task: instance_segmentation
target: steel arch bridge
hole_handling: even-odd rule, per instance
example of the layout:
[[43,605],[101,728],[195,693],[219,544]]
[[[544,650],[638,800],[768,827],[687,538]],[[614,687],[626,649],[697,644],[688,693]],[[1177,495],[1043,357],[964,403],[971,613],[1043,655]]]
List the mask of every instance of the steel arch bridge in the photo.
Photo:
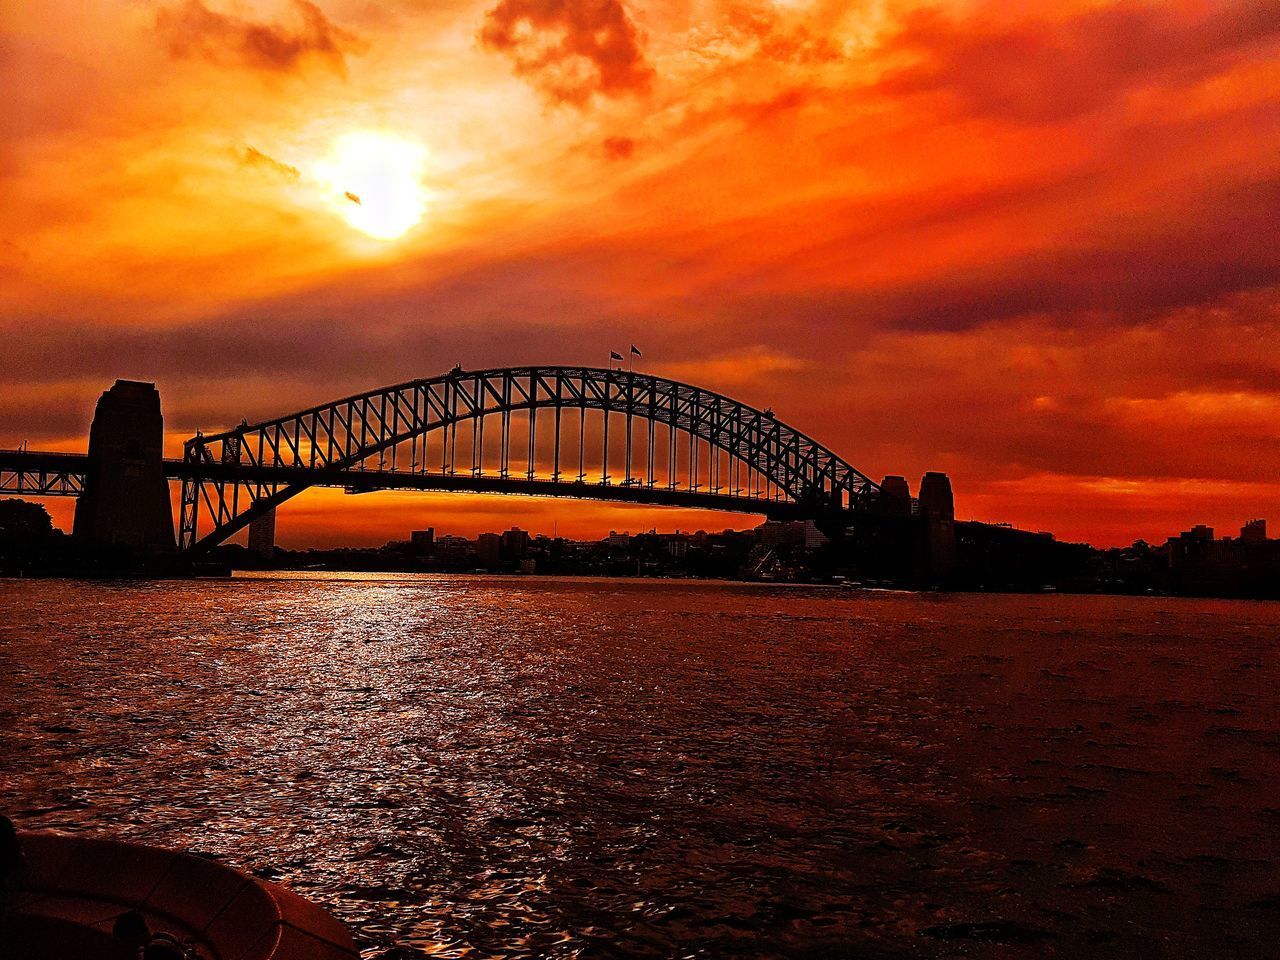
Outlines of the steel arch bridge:
[[188,555],[207,550],[311,486],[339,486],[354,494],[384,488],[516,493],[739,511],[781,518],[836,519],[872,503],[878,487],[837,454],[771,414],[698,386],[627,370],[569,366],[528,366],[467,371],[457,367],[445,374],[377,389],[274,419],[188,440],[181,464],[170,462],[169,476],[182,479],[179,549]]

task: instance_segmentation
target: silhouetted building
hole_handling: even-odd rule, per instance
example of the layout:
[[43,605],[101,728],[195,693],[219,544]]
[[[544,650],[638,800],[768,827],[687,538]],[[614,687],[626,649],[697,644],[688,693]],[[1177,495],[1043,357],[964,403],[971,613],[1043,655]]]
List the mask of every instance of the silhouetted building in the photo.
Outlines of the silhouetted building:
[[411,545],[415,551],[420,554],[426,554],[431,552],[434,546],[435,533],[433,528],[428,528],[424,530],[416,530],[411,532]]
[[820,531],[812,520],[786,522],[768,521],[755,528],[754,532],[759,542],[767,547],[776,547],[788,545],[809,550],[817,549],[829,543],[828,537]]
[[503,551],[503,541],[505,537],[494,533],[482,533],[477,537],[475,550],[478,563],[489,568],[496,568],[501,562]]
[[275,547],[276,509],[273,508],[250,523],[248,534],[248,549],[267,560],[272,559]]
[[1266,523],[1265,519],[1254,519],[1247,522],[1242,526],[1240,534],[1240,541],[1248,543],[1258,543],[1265,542],[1267,538],[1266,533]]
[[1209,564],[1214,545],[1212,528],[1205,525],[1197,525],[1175,537],[1168,538],[1167,544],[1169,569],[1176,586],[1181,586],[1183,580],[1187,578],[1200,579]]
[[1280,541],[1266,539],[1265,520],[1251,520],[1243,526],[1239,539],[1213,539],[1213,527],[1197,525],[1166,542],[1168,588],[1176,592],[1210,595],[1276,596],[1280,591]]
[[470,540],[461,537],[446,535],[436,541],[434,552],[436,559],[445,565],[456,566],[463,564],[469,559],[473,552],[473,546]]
[[660,538],[664,545],[667,554],[673,558],[679,559],[687,556],[689,545],[689,537],[678,532],[667,535],[660,535]]
[[90,432],[88,452],[89,462],[83,493],[76,504],[73,531],[75,538],[98,545],[127,547],[139,558],[171,556],[176,550],[170,493],[163,462],[163,422],[159,395],[153,383],[119,380],[99,398]]
[[802,539],[804,547],[808,550],[818,549],[830,542],[828,537],[820,531],[814,520],[805,520],[800,522],[802,527]]
[[529,532],[513,527],[501,535],[501,546],[502,556],[507,559],[523,559],[528,552],[530,539]]
[[776,547],[788,543],[797,541],[796,533],[791,524],[779,521],[767,521],[758,526],[754,531],[760,543],[768,547]]

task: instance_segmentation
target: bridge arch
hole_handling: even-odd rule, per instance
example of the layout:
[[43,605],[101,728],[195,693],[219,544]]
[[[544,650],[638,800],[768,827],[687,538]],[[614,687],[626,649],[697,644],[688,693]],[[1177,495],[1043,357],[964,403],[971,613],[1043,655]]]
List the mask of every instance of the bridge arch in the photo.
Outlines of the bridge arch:
[[[255,519],[314,485],[343,486],[351,492],[395,488],[478,490],[735,510],[778,516],[810,516],[855,509],[869,502],[878,487],[834,452],[771,414],[705,388],[645,373],[577,366],[528,366],[467,371],[457,367],[447,373],[372,390],[270,420],[193,438],[185,443],[179,547],[185,553],[199,552],[222,542]],[[619,475],[610,476],[610,424],[624,433]],[[587,473],[588,414],[600,414],[589,441],[594,455],[598,443],[600,476]],[[550,417],[550,456],[539,460],[539,416]],[[471,461],[460,466],[457,457],[460,428]],[[497,469],[485,458],[496,429]],[[513,443],[528,451],[515,459],[524,469],[512,473]],[[565,437],[577,441],[577,449],[562,457]],[[496,421],[486,446],[485,426]]]

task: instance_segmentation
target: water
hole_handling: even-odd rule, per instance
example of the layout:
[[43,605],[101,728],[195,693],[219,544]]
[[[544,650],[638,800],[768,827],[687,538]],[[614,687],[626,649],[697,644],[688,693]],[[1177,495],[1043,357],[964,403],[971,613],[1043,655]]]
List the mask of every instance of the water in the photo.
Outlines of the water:
[[325,575],[160,583],[0,582],[0,806],[26,826],[100,833],[209,852],[321,901],[353,928],[365,956],[526,957],[1266,957],[1280,940],[1280,869],[1272,862],[1280,832],[1280,604],[1141,598],[922,595],[669,582]]

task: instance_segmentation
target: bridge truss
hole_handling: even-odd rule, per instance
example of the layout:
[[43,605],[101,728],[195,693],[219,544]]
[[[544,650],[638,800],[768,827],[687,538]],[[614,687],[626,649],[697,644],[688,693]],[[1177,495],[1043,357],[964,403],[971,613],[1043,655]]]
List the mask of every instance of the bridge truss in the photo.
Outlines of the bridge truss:
[[447,489],[534,494],[734,510],[777,516],[810,516],[855,509],[868,502],[877,489],[869,479],[830,450],[766,412],[696,386],[627,370],[558,366],[453,371],[359,394],[282,417],[188,440],[184,447],[179,548],[194,553],[220,543],[265,513],[313,485],[343,486],[352,493],[391,488]]
[[33,496],[78,496],[83,493],[88,463],[86,455],[13,450],[0,450],[0,493]]

